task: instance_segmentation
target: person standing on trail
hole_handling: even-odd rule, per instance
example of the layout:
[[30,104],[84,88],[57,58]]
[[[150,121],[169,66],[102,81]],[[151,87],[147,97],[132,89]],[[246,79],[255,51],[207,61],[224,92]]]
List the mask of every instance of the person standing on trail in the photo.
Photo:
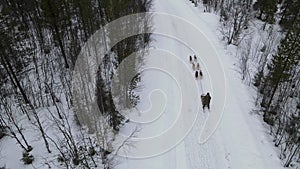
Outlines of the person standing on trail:
[[203,94],[201,97],[203,107],[203,111],[206,106],[210,111],[210,105],[211,97],[209,93],[209,92],[204,96]]

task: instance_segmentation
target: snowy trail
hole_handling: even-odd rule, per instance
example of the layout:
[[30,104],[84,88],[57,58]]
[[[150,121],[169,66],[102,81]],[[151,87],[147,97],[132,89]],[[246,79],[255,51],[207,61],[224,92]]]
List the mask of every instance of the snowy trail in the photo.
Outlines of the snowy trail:
[[[201,108],[200,109],[194,126],[185,139],[173,149],[163,154],[151,158],[135,159],[127,159],[121,162],[117,167],[119,169],[136,169],[140,168],[147,169],[226,169],[281,169],[280,165],[280,161],[276,156],[275,148],[272,147],[270,140],[264,131],[264,127],[259,120],[249,114],[253,107],[251,90],[245,87],[240,81],[233,65],[234,61],[234,49],[227,54],[217,37],[218,19],[215,15],[207,13],[203,13],[203,8],[200,6],[196,8],[187,0],[154,0],[153,12],[161,12],[181,17],[192,23],[202,31],[216,48],[219,55],[224,66],[227,82],[226,90],[228,94],[225,106],[224,116],[218,129],[210,139],[204,144],[198,144],[198,140],[201,130],[208,115],[207,111],[203,112]],[[169,104],[174,106],[167,106],[165,111],[161,118],[156,122],[147,126],[143,126],[140,135],[145,136],[149,136],[154,135],[164,130],[171,124],[174,119],[172,112],[177,109],[176,104],[179,100],[177,90],[171,78],[164,76],[158,76],[157,72],[147,72],[143,74],[142,80],[145,85],[141,98],[141,107],[148,107],[148,103],[143,93],[146,95],[157,86],[165,90],[168,98],[174,98],[168,101]],[[173,39],[158,35],[153,35],[152,49],[163,49],[168,51],[179,57],[189,66],[188,55],[194,53],[181,43]],[[154,23],[154,28],[162,27],[173,33],[178,33],[185,30],[178,30],[170,20],[163,23]],[[198,82],[199,88],[199,94],[208,91],[212,91],[211,85],[208,79],[205,78]],[[175,67],[175,65],[166,61],[161,61]],[[186,76],[178,71],[177,74],[182,77]],[[204,70],[204,77],[210,73]],[[196,39],[201,46],[201,39]],[[193,73],[192,68],[189,72]]]
[[[220,150],[222,149],[215,149],[213,145],[217,143],[213,140],[203,146],[198,144],[198,137],[205,120],[206,116],[203,115],[202,108],[196,121],[195,126],[185,141],[180,143],[173,149],[159,156],[139,160],[133,159],[127,160],[124,164],[120,164],[118,168],[141,168],[149,169],[156,168],[171,169],[175,168],[179,169],[198,168],[216,169],[217,168],[214,162],[217,154],[221,155]],[[142,132],[138,135],[147,136],[157,134],[152,131],[161,131],[173,121],[174,112],[176,112],[177,107],[172,105],[176,105],[178,94],[176,98],[176,87],[171,85],[174,84],[171,79],[163,76],[159,77],[157,72],[143,72],[143,80],[146,87],[143,91],[141,99],[148,96],[143,97],[143,93],[147,94],[158,85],[163,90],[167,93],[172,93],[166,97],[174,99],[167,105],[171,105],[166,109],[165,113],[160,120],[155,123],[148,126],[143,126]],[[190,69],[190,73],[194,74],[188,59],[188,54],[193,54],[193,51],[180,42],[164,36],[157,35],[153,35],[153,43],[151,46],[155,49],[163,49],[180,57]],[[176,13],[177,8],[173,8],[167,4],[172,1],[154,1],[154,11],[164,12],[168,13],[172,11],[171,13]],[[179,34],[177,28],[172,26],[175,24],[166,20],[163,24],[159,23],[155,23],[154,28],[161,29],[165,28],[174,33],[172,34]],[[199,87],[198,93],[203,93],[205,87],[205,90],[210,88],[210,84],[204,84],[203,81],[198,80],[197,82]],[[142,99],[140,107],[147,107],[147,101]],[[179,79],[184,79],[185,74],[182,74],[180,70],[176,72],[181,78]],[[171,67],[175,67],[177,66],[167,61],[166,62]],[[151,58],[147,60],[151,63]],[[201,106],[199,101],[197,104]],[[207,74],[204,69],[204,74]],[[200,63],[202,67],[204,65]],[[162,27],[164,28],[157,28]]]
[[[186,168],[193,169],[203,168],[206,169],[213,169],[224,168],[225,164],[224,158],[224,154],[222,147],[220,147],[215,138],[215,136],[207,142],[202,145],[198,143],[198,138],[203,127],[204,122],[207,117],[207,109],[205,113],[200,109],[195,123],[191,131],[184,141],[185,151],[187,153],[181,154],[186,160]],[[199,23],[204,23],[199,21],[196,14],[192,11],[193,7],[189,4],[185,4],[190,1],[179,1],[165,0],[163,1],[155,1],[154,11],[159,12],[163,12],[171,14],[185,18],[194,19],[192,20],[187,20],[194,24]],[[206,93],[206,91],[211,91],[211,87],[206,77],[202,80],[198,80],[199,88],[199,93]],[[189,65],[188,56],[191,52],[181,47],[180,52],[176,52],[177,56],[182,56],[181,60],[182,59]],[[167,49],[173,52],[174,48],[179,49],[174,46],[168,45]],[[162,47],[166,46],[160,43],[156,46]],[[204,70],[205,77],[208,73]],[[203,63],[200,63],[202,67],[203,67]],[[200,46],[202,41],[199,41]],[[192,68],[190,73],[193,73]],[[186,53],[182,53],[183,50]],[[182,147],[182,144],[178,145]],[[176,28],[174,28],[176,32]],[[172,28],[169,29],[172,30]]]

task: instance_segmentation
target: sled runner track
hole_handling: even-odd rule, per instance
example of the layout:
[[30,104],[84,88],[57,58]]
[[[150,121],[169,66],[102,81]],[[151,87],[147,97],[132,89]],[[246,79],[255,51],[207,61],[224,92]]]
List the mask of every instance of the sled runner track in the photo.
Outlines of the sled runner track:
[[[187,167],[190,169],[197,169],[201,168],[206,169],[219,169],[219,167],[215,165],[215,162],[223,158],[222,155],[224,153],[220,153],[221,147],[219,149],[219,147],[215,139],[210,139],[207,143],[203,144],[199,144],[198,141],[201,132],[205,121],[208,116],[208,112],[209,113],[207,109],[203,110],[202,108],[202,104],[203,103],[199,102],[199,112],[196,120],[192,129],[184,141],[185,145],[187,160]],[[195,79],[197,82],[199,91],[199,96],[206,93],[205,90],[206,92],[205,84],[209,83],[206,78],[203,77],[202,79]],[[191,66],[191,70],[192,74],[194,72]],[[223,162],[219,162],[218,164],[222,163]],[[202,56],[197,56],[200,57]]]

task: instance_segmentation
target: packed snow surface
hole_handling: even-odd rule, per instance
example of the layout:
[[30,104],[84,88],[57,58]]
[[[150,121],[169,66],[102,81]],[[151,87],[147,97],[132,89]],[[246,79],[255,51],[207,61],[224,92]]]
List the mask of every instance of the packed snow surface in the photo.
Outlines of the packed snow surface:
[[[216,93],[212,94],[211,110],[202,110],[200,101],[199,106],[198,115],[193,127],[183,141],[178,144],[172,149],[162,154],[149,158],[134,159],[128,158],[123,158],[117,168],[120,169],[135,169],[139,168],[148,169],[221,169],[276,169],[283,168],[271,140],[262,121],[255,115],[250,113],[254,106],[254,101],[255,91],[241,82],[240,76],[236,70],[235,62],[236,60],[235,56],[236,48],[232,47],[225,48],[218,32],[218,16],[210,13],[204,13],[204,8],[199,4],[197,8],[189,0],[154,0],[153,12],[159,12],[178,17],[187,21],[199,29],[206,37],[214,47],[218,54],[224,70],[226,82],[225,89],[226,87],[226,100],[223,115],[220,123],[217,129],[207,142],[199,144],[199,135],[203,128],[206,121],[211,114],[215,113],[214,97]],[[158,87],[166,93],[167,104],[164,112],[156,122],[142,126],[138,135],[144,137],[149,137],[157,134],[167,129],[176,117],[176,111],[178,108],[179,96],[177,87],[173,79],[158,71],[147,71],[142,74],[143,89],[141,92],[141,103],[137,106],[143,109],[147,109],[150,104],[148,100],[149,92]],[[194,74],[189,59],[189,55],[194,55],[193,50],[188,47],[182,42],[170,37],[154,34],[152,38],[151,48],[165,50],[179,57],[189,68],[192,75]],[[202,80],[197,80],[199,94],[214,91],[210,82],[210,76],[214,76],[214,68],[206,68],[207,64],[203,62],[204,57],[210,57],[208,51],[204,51],[197,56],[204,75]],[[176,27],[176,23],[167,20],[163,21],[154,19],[153,30],[167,30],[175,34],[181,34],[187,30],[183,30]],[[207,39],[191,39],[197,42],[199,47],[207,45]],[[171,67],[175,67],[179,65],[164,60],[162,62]],[[152,62],[151,57],[146,58],[146,64]],[[187,31],[186,38],[193,38]],[[162,145],[170,140],[161,141]],[[189,102],[193,102],[194,98],[190,98]],[[185,71],[175,71],[180,74]],[[148,145],[148,149],[151,149],[151,145]],[[188,75],[182,74],[183,77]],[[184,83],[192,83],[188,81]]]

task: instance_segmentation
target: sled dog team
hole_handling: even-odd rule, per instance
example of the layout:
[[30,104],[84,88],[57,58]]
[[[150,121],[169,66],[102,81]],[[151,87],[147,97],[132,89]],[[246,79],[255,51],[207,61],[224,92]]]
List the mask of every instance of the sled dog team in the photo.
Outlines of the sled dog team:
[[[197,61],[197,57],[195,54],[193,58],[190,54],[189,58],[190,62],[192,65],[192,70],[195,71],[195,75],[196,81],[198,78],[202,79],[203,77],[203,72],[201,71],[199,62]],[[209,110],[210,108],[210,103],[211,97],[208,91],[206,95],[202,94],[201,97],[201,99],[203,111],[206,106]]]
[[195,70],[195,77],[197,80],[199,76],[201,80],[203,76],[203,74],[200,68],[200,64],[197,62],[197,58],[195,54],[194,56],[194,60],[191,55],[190,57],[189,55],[190,59],[190,63],[192,64],[192,68],[194,72]]

